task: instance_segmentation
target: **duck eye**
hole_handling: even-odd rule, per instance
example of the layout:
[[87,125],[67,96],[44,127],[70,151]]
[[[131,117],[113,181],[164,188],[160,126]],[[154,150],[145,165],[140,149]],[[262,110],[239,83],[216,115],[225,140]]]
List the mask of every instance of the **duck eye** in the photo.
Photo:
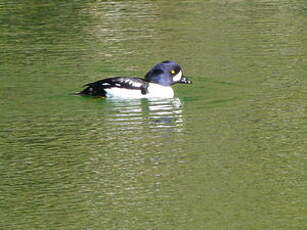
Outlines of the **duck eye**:
[[174,75],[176,72],[175,70],[171,70],[170,73]]

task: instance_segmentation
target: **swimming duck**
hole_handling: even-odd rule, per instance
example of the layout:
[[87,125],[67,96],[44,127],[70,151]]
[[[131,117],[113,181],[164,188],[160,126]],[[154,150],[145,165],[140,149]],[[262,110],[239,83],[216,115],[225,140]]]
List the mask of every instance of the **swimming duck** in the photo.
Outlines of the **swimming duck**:
[[157,64],[150,69],[145,76],[144,79],[136,77],[114,77],[101,80],[84,85],[85,89],[76,94],[81,95],[100,96],[105,97],[128,98],[170,98],[174,97],[174,92],[171,86],[177,83],[188,84],[193,83],[183,75],[182,67],[175,62],[171,61],[164,61]]

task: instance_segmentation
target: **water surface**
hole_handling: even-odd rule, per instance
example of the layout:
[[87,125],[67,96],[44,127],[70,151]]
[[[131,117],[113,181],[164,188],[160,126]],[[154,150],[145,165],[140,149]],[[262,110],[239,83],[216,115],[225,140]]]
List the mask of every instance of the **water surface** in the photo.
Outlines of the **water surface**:
[[[0,229],[9,229],[216,229],[305,229],[306,224],[306,74],[307,4],[301,0],[263,1],[162,1],[55,1],[49,2],[4,0],[0,4],[0,158]],[[185,74],[193,79],[193,84],[174,86],[176,98],[164,100],[113,100],[72,96],[83,84],[107,77],[121,75],[142,77],[154,64],[165,60],[174,60],[183,66]]]

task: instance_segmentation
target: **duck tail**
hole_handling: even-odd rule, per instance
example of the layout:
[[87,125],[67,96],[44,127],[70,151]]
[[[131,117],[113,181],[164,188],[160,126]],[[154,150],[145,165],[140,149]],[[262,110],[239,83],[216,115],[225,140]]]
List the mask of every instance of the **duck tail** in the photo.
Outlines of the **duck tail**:
[[95,87],[95,85],[92,85],[92,83],[88,84],[87,84],[82,87],[86,87],[86,88],[79,92],[76,92],[75,95],[84,96],[100,96],[105,97],[105,92],[104,90],[99,88],[100,87]]

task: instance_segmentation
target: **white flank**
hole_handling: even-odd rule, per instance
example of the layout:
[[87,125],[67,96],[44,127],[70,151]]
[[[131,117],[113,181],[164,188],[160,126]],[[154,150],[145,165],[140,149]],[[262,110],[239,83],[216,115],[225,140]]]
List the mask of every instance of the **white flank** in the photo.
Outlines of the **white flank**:
[[177,73],[179,74],[176,74],[173,78],[174,81],[180,81],[182,76],[182,71],[181,70]]
[[106,92],[106,96],[109,97],[128,98],[171,98],[175,95],[173,89],[169,86],[162,86],[158,84],[150,83],[149,82],[148,93],[144,95],[141,92],[141,90],[133,89],[118,88],[114,87],[115,88],[104,89]]
[[153,83],[149,83],[148,92],[149,93],[145,95],[148,97],[166,98],[170,98],[174,97],[174,92],[172,88],[173,87],[168,86],[164,86],[157,84]]

